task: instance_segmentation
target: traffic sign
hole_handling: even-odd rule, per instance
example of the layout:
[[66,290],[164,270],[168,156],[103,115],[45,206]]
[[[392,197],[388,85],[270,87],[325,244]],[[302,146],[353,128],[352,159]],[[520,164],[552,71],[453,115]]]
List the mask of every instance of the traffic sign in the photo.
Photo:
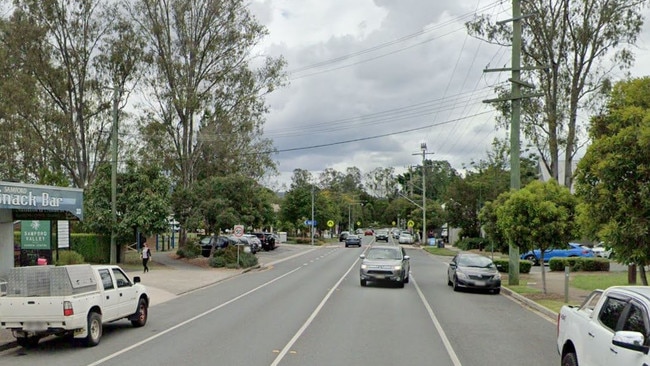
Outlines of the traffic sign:
[[244,226],[242,225],[235,225],[234,228],[234,236],[238,237],[242,237],[244,233]]
[[334,221],[332,220],[328,220],[327,222],[327,226],[331,228],[332,227],[334,226]]
[[413,220],[409,220],[407,223],[407,225],[409,228],[414,227],[414,222]]
[[311,221],[313,220],[307,220],[303,223],[307,226],[315,226],[317,225],[317,221],[315,220]]

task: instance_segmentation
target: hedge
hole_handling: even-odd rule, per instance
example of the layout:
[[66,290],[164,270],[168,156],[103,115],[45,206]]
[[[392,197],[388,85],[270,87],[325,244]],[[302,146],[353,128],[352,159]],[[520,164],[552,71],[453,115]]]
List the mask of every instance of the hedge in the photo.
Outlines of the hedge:
[[549,269],[552,271],[564,271],[565,267],[568,266],[572,272],[579,271],[600,271],[607,272],[610,268],[610,261],[603,258],[587,258],[579,257],[557,258],[558,257],[549,259]]
[[[87,263],[106,264],[110,262],[110,236],[104,236],[96,234],[78,233],[70,233],[70,248],[59,248],[59,257],[61,253],[66,251],[71,250],[81,255]],[[14,231],[14,243],[16,247],[20,247],[21,239],[21,235],[20,231]],[[52,250],[52,257],[55,257],[56,246]],[[37,252],[32,250],[24,250],[27,252]],[[52,241],[56,242],[56,237],[54,237]]]
[[[504,273],[508,273],[509,271],[509,259],[495,259],[493,261],[497,267],[499,271],[500,272]],[[531,268],[533,264],[529,261],[525,260],[520,260],[519,265],[519,273],[530,273]]]

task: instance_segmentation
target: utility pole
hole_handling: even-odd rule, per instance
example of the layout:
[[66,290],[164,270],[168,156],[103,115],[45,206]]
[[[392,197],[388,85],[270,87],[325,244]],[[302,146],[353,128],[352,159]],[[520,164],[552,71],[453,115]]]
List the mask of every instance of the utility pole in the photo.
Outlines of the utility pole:
[[[513,0],[512,5],[512,19],[504,20],[496,23],[501,24],[509,22],[513,22],[512,51],[512,63],[511,68],[491,69],[485,69],[484,72],[503,71],[511,71],[511,95],[507,97],[487,100],[484,100],[485,103],[511,101],[512,105],[511,111],[510,146],[510,166],[511,164],[510,186],[511,190],[520,190],[520,129],[521,99],[524,98],[543,96],[541,93],[522,95],[521,86],[532,88],[535,86],[521,80],[521,71],[545,68],[545,66],[521,67],[522,26],[521,22],[527,15],[522,16],[521,11],[521,0]],[[509,285],[519,285],[519,248],[517,244],[511,242],[509,246],[509,272],[508,279]]]
[[[426,245],[426,211],[426,164],[427,146],[426,142],[421,142],[420,146],[422,157],[422,209],[423,213],[422,218],[422,232],[421,241]],[[420,155],[418,154],[412,154],[415,155]]]
[[311,244],[313,247],[314,243],[314,186],[312,183],[311,196]]
[[115,86],[113,89],[113,121],[111,141],[112,145],[112,161],[111,184],[111,207],[112,221],[111,232],[110,255],[110,263],[114,265],[117,261],[116,234],[117,219],[116,206],[117,182],[117,170],[118,148],[118,117],[119,89]]

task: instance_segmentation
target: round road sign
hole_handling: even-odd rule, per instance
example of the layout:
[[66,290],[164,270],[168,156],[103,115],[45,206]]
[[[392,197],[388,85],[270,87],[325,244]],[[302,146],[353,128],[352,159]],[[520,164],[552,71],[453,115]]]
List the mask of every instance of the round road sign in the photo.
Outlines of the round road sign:
[[234,235],[237,237],[242,237],[244,233],[244,226],[242,225],[235,225],[234,228]]
[[408,227],[414,227],[414,222],[413,220],[409,220],[407,223]]
[[334,226],[334,221],[332,220],[328,220],[327,223],[328,227],[330,227],[330,228]]

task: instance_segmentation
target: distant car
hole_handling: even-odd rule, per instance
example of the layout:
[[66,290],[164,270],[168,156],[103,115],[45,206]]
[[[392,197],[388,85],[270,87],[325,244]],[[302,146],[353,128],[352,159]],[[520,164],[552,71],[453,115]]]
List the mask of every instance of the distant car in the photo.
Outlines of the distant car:
[[345,241],[347,237],[350,233],[348,231],[344,231],[340,233],[339,238],[339,242]]
[[374,235],[374,231],[371,229],[366,229],[364,233],[364,236],[372,236]]
[[375,235],[375,240],[378,241],[384,241],[388,243],[389,239],[389,234],[388,230],[378,230]]
[[399,239],[400,234],[400,230],[396,228],[392,230],[392,235],[394,239]]
[[485,290],[496,294],[500,294],[501,284],[501,276],[492,260],[482,255],[471,253],[459,253],[454,257],[449,265],[447,272],[447,285],[452,286],[455,292],[462,288],[469,288]]
[[[594,253],[591,249],[582,247],[579,243],[568,243],[566,247],[562,248],[548,249],[544,251],[544,263],[548,263],[551,258],[560,257],[595,257]],[[536,250],[526,252],[520,256],[520,259],[524,259],[533,262],[534,265],[540,265],[541,251],[538,249],[534,249]]]
[[355,234],[360,235],[364,233],[364,232],[365,231],[360,228],[359,228],[355,230]]
[[346,248],[350,246],[356,246],[361,247],[361,237],[358,237],[360,236],[353,234],[349,234],[345,240],[345,246]]
[[412,244],[414,243],[414,239],[412,235],[411,234],[406,232],[401,232],[398,239],[399,244]]
[[410,258],[401,247],[390,245],[374,245],[364,254],[360,255],[361,260],[360,271],[360,285],[365,287],[368,281],[385,282],[391,282],[395,283],[400,287],[404,287],[404,284],[409,282],[410,266]]
[[275,249],[275,240],[274,236],[270,233],[259,232],[255,232],[253,233],[249,233],[249,235],[254,235],[259,239],[261,247],[264,251],[267,251]]

